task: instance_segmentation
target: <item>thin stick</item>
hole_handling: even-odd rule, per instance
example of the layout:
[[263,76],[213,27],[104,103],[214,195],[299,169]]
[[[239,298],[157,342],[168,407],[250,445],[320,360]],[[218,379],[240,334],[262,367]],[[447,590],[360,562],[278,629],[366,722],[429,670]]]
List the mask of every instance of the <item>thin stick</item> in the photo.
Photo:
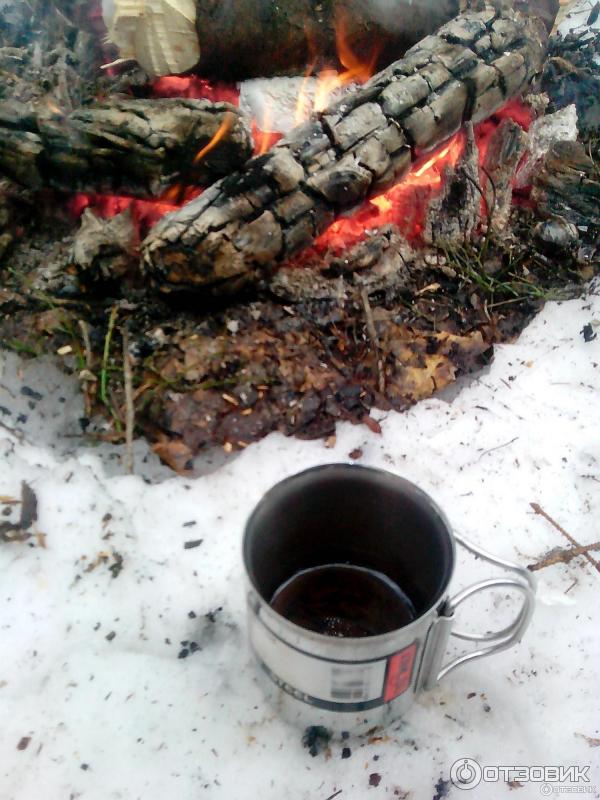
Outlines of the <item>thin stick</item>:
[[90,340],[88,323],[83,319],[79,319],[78,324],[82,333],[85,351],[86,368],[91,371],[93,361],[92,356],[91,340]]
[[581,555],[585,555],[590,551],[600,550],[600,542],[595,542],[589,545],[580,546],[565,548],[555,548],[550,551],[535,563],[527,566],[530,571],[536,571],[560,563],[568,564],[573,559]]
[[[575,547],[582,547],[565,529],[544,511],[538,503],[530,503],[530,506],[535,513],[542,516],[556,529]],[[582,552],[582,554],[588,561],[592,565],[600,572],[600,564],[587,552]]]
[[126,472],[133,475],[134,469],[133,436],[135,421],[135,410],[133,398],[133,386],[132,382],[133,378],[129,350],[129,333],[126,327],[122,329],[124,382],[126,409],[125,422],[126,439],[124,465]]
[[104,347],[100,380],[100,397],[103,403],[108,406],[107,390],[108,376],[108,370],[107,370],[110,353],[110,346],[115,323],[118,311],[117,305],[111,309],[107,332],[104,343]]
[[482,457],[490,453],[506,447],[518,440],[518,435],[509,441],[491,448],[483,451],[480,455],[477,461],[481,460]]
[[378,379],[378,389],[381,395],[385,393],[385,377],[381,355],[380,346],[368,295],[366,288],[361,288],[360,295],[364,309],[366,325],[368,333],[375,351],[376,356]]

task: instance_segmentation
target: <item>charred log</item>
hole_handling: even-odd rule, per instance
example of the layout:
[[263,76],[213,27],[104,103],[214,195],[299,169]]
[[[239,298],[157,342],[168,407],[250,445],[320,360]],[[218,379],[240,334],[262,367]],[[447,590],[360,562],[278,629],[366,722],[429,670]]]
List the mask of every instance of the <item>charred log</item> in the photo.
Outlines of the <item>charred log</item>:
[[554,144],[549,151],[541,169],[535,178],[532,196],[540,213],[548,217],[560,217],[591,234],[596,238],[600,229],[600,170],[580,142],[561,141]]
[[[137,100],[117,98],[65,114],[48,102],[24,103],[13,100],[0,103],[0,173],[29,188],[49,187],[70,192],[77,191],[114,193],[150,197],[158,196],[168,187],[176,183],[195,185],[209,182],[240,167],[252,153],[252,142],[249,130],[238,110],[228,104],[184,99]],[[208,145],[220,130],[223,136],[208,152]]]
[[540,22],[513,12],[487,11],[462,14],[408,52],[406,58],[391,65],[357,90],[292,132],[265,155],[251,160],[242,172],[223,179],[197,199],[160,220],[142,246],[145,265],[164,287],[213,286],[251,280],[312,242],[344,210],[396,184],[407,172],[417,154],[432,148],[456,132],[466,120],[481,121],[524,90],[542,65],[546,35]]

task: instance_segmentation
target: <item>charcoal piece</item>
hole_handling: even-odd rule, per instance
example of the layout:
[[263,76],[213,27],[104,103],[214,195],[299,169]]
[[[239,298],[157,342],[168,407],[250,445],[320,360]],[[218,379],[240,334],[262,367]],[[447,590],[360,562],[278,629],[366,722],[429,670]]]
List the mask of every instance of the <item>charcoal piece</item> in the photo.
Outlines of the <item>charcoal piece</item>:
[[[366,103],[353,110],[350,114],[340,121],[330,125],[333,140],[336,145],[344,151],[350,149],[353,145],[378,129],[387,125],[387,119],[378,103]],[[324,120],[329,121],[327,114]]]
[[372,185],[372,191],[375,194],[385,191],[400,181],[410,170],[412,163],[412,153],[410,148],[408,146],[392,156],[390,166],[382,176],[375,179]]
[[436,143],[447,138],[459,129],[463,120],[468,93],[466,85],[459,81],[453,81],[432,96],[429,106],[433,113],[437,123],[436,136]]
[[510,119],[504,119],[493,133],[488,143],[482,167],[484,175],[482,183],[484,190],[489,222],[495,230],[503,230],[508,222],[512,204],[513,186],[513,180],[518,165],[527,148],[527,135],[519,125]]
[[[192,285],[227,289],[226,275],[251,280],[273,268],[310,242],[309,219],[316,237],[344,210],[384,190],[403,177],[415,155],[410,149],[430,150],[456,132],[464,121],[484,119],[524,91],[541,68],[547,35],[538,19],[508,10],[478,13],[469,12],[413,47],[404,60],[391,65],[358,90],[339,101],[281,139],[268,154],[250,160],[241,171],[222,180],[213,191],[157,222],[142,246],[144,265],[158,286],[168,291],[174,275],[176,285],[183,285],[193,273]],[[252,203],[252,212],[236,207],[241,195],[266,191],[264,202]],[[473,34],[472,47],[451,40],[463,21]],[[500,53],[491,48],[491,36],[508,48]],[[224,222],[219,228],[211,207],[215,206]],[[476,45],[484,39],[490,39],[479,55]]]
[[137,234],[130,209],[105,220],[97,217],[89,207],[83,213],[79,230],[74,239],[72,255],[72,260],[79,272],[92,282],[118,280],[123,278],[135,265],[135,253],[138,242]]
[[304,168],[293,158],[289,152],[281,149],[273,152],[263,169],[266,175],[270,176],[277,185],[278,189],[283,193],[288,193],[297,188],[304,177]]
[[429,86],[431,92],[434,92],[442,86],[452,78],[451,72],[440,62],[436,62],[425,65],[422,69],[419,70],[419,76],[425,80]]
[[469,45],[486,33],[486,27],[484,21],[475,14],[470,15],[465,14],[453,20],[445,26],[444,31],[443,38],[452,43]]
[[430,202],[426,215],[423,239],[429,244],[442,248],[451,248],[459,245],[469,238],[479,221],[479,213],[481,196],[478,190],[479,176],[479,152],[475,143],[472,124],[467,124],[467,142],[464,152],[455,168],[447,167],[442,192]]
[[403,129],[406,133],[411,143],[423,149],[433,146],[444,137],[437,138],[436,134],[438,126],[436,118],[432,109],[428,105],[421,108],[416,108],[406,117],[401,122]]
[[466,47],[462,47],[457,44],[452,44],[448,43],[445,47],[443,46],[435,53],[433,57],[436,62],[440,62],[446,69],[456,77],[459,77],[473,68],[477,65],[478,61],[477,57],[473,51]]
[[313,199],[303,191],[297,191],[278,200],[273,206],[273,212],[276,218],[285,223],[293,222],[297,217],[313,208]]
[[355,157],[358,164],[367,169],[376,177],[381,177],[389,168],[391,164],[389,153],[380,139],[373,137],[358,145],[352,152]]
[[365,198],[372,181],[372,174],[366,169],[360,166],[352,156],[347,156],[327,169],[319,172],[307,181],[307,187],[323,196],[331,203],[341,207],[354,205],[358,201]]
[[401,81],[394,82],[385,88],[381,94],[382,106],[383,111],[386,116],[395,117],[399,117],[407,111],[415,106],[429,95],[431,91],[431,86],[420,74],[416,74]]
[[471,112],[471,120],[476,123],[488,118],[492,114],[502,105],[505,96],[503,89],[497,84],[492,86],[483,93],[475,98]]

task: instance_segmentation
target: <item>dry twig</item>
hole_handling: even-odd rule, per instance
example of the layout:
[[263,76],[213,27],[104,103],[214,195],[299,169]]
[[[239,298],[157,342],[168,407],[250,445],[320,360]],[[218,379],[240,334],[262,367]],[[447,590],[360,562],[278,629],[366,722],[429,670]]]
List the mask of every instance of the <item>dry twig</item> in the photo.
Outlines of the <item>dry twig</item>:
[[381,354],[381,350],[379,340],[375,326],[373,314],[368,295],[367,289],[363,288],[360,292],[361,300],[364,308],[366,325],[367,331],[371,340],[376,355],[376,359],[378,378],[378,389],[381,394],[385,394],[385,376]]
[[595,551],[600,549],[600,542],[591,543],[593,544],[566,548],[555,548],[551,550],[534,564],[530,564],[527,568],[531,571],[536,571],[560,563],[568,564],[575,558],[582,555],[587,555],[590,550]]
[[134,473],[133,436],[135,420],[135,410],[133,398],[132,371],[129,350],[129,332],[125,326],[122,330],[123,354],[124,387],[126,408],[125,419],[125,430],[126,438],[124,463],[125,469],[130,475]]
[[[569,541],[575,548],[582,548],[582,546],[558,523],[544,511],[538,503],[530,503],[532,510],[537,514],[543,517]],[[600,573],[600,565],[587,551],[588,548],[584,547],[582,554],[590,564]],[[592,550],[592,545],[588,547]]]

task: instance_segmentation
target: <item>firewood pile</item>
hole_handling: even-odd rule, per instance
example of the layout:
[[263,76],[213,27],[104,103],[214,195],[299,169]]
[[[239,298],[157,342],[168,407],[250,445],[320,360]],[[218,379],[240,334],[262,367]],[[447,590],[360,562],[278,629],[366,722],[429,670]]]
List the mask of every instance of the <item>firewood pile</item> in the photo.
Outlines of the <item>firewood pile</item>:
[[[8,1],[0,7],[0,344],[28,356],[51,352],[80,379],[86,406],[84,435],[119,442],[143,433],[160,456],[178,471],[191,470],[195,454],[213,445],[239,450],[273,430],[304,437],[332,437],[339,419],[379,428],[371,409],[404,409],[489,361],[495,343],[513,338],[549,298],[574,296],[597,269],[600,220],[599,124],[586,83],[598,85],[600,68],[592,56],[600,37],[589,25],[578,48],[578,32],[548,34],[557,7],[551,0],[460,9],[448,0],[428,20],[418,13],[410,26],[386,26],[359,1],[346,7],[342,47],[333,2],[319,37],[273,19],[260,21],[290,43],[288,62],[256,44],[264,34],[253,21],[238,42],[238,58],[222,32],[232,20],[206,17],[205,4],[181,3],[190,24],[181,26],[194,75],[156,78],[177,68],[172,42],[150,52],[141,45],[142,17],[124,18],[119,2],[105,19],[119,50],[106,43],[98,4],[71,0],[26,5]],[[260,147],[258,126],[237,106],[235,86],[218,82],[268,73],[303,73],[334,62],[341,73],[352,51],[382,67],[363,85],[351,85],[269,147]],[[242,45],[254,41],[254,60]]]

